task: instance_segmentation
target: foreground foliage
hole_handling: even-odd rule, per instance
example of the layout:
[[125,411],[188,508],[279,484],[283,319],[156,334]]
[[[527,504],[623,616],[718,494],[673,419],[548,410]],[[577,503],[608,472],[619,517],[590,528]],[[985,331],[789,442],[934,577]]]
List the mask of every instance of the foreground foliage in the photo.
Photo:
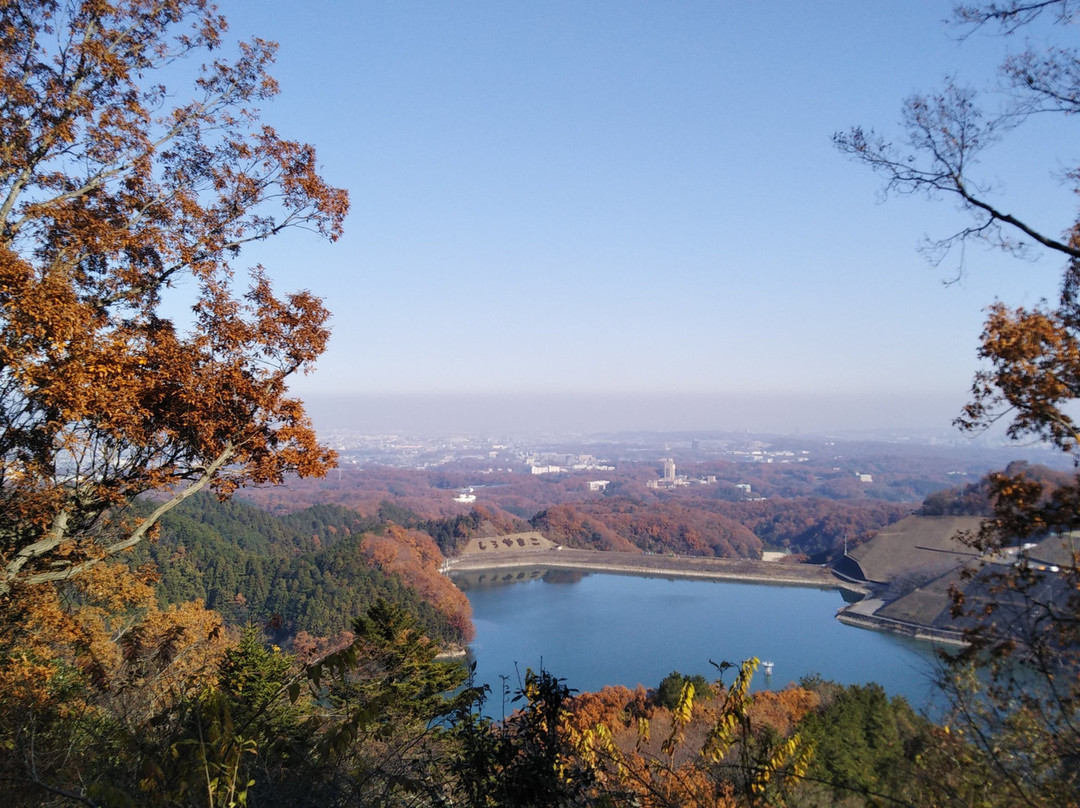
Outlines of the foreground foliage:
[[193,604],[158,610],[148,583],[117,568],[87,574],[63,589],[41,584],[16,625],[7,625],[0,639],[0,780],[18,804],[153,805],[456,805],[483,806],[775,804],[807,770],[811,748],[800,740],[798,724],[818,702],[808,690],[749,695],[753,661],[744,665],[729,688],[718,682],[716,698],[697,698],[689,679],[670,710],[639,691],[616,689],[576,697],[551,673],[527,671],[511,704],[518,709],[501,721],[486,717],[486,688],[470,687],[463,663],[436,659],[438,649],[404,610],[381,600],[353,622],[353,641],[304,662],[267,643],[254,625],[231,635],[215,614]]
[[[812,678],[778,692],[751,690],[755,659],[738,666],[721,664],[715,682],[673,673],[651,690],[614,687],[578,696],[548,671],[527,671],[499,716],[486,688],[471,685],[463,662],[438,658],[439,647],[404,608],[380,599],[353,620],[347,642],[296,645],[293,654],[270,644],[259,626],[231,629],[197,602],[160,608],[145,573],[102,564],[67,584],[39,584],[0,632],[0,783],[17,805],[318,806],[691,806],[1008,806],[1017,804],[1000,767],[984,753],[986,737],[971,737],[961,725],[935,726],[874,686],[843,687]],[[1046,787],[1044,729],[1014,713],[993,739],[1025,751],[1023,760]]]

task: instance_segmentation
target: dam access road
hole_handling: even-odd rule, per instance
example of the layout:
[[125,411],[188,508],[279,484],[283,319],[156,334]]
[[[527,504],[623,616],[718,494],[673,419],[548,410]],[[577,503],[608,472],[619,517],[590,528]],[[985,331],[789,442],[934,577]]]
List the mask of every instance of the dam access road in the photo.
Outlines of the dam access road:
[[729,559],[557,548],[553,547],[520,550],[500,548],[497,552],[472,551],[470,546],[462,556],[446,560],[443,569],[447,573],[528,567],[543,567],[652,576],[692,578],[707,580],[784,584],[846,590],[866,594],[866,589],[837,577],[825,566],[746,559]]

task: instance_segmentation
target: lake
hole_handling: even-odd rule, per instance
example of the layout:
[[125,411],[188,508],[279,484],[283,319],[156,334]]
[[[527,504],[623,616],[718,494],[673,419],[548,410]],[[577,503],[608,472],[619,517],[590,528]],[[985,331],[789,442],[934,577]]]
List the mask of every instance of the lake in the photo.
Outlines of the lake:
[[[760,668],[754,679],[754,688],[779,689],[812,673],[843,684],[879,682],[890,695],[902,695],[916,708],[928,708],[933,673],[934,645],[904,637],[846,626],[835,619],[835,612],[845,604],[840,590],[777,585],[720,582],[529,568],[455,574],[453,578],[471,602],[477,634],[471,648],[477,667],[477,681],[492,686],[491,708],[497,713],[503,676],[513,692],[526,668],[546,668],[576,690],[589,692],[610,684],[656,687],[667,673],[701,674],[711,681],[719,676],[709,660],[739,662],[753,656],[775,663],[772,676],[765,676]],[[725,684],[733,681],[733,671],[724,674]]]

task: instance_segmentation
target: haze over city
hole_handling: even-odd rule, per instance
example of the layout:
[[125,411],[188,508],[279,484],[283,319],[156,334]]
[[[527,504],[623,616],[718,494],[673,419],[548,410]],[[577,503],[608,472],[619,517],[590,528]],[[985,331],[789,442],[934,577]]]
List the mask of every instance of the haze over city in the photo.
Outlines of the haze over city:
[[[874,127],[900,141],[899,112],[906,96],[938,90],[946,77],[991,92],[1002,55],[1024,41],[946,24],[951,2],[847,2],[822,5],[791,2],[359,4],[267,2],[231,9],[232,32],[277,40],[280,96],[264,107],[265,118],[290,136],[316,143],[326,178],[350,190],[353,205],[343,240],[330,246],[296,232],[245,255],[268,266],[279,290],[310,287],[335,313],[333,340],[316,373],[294,383],[319,425],[350,421],[370,429],[483,429],[543,423],[562,428],[821,430],[894,426],[948,430],[970,386],[984,307],[998,298],[1016,306],[1055,296],[1060,267],[1054,258],[1029,263],[972,245],[933,266],[918,249],[924,238],[945,238],[970,222],[947,201],[880,197],[880,179],[836,151],[831,135],[854,125]],[[1047,165],[1069,165],[1076,147],[1049,124],[1026,128],[1023,143],[1004,138],[981,169],[995,200],[1053,234],[1067,229],[1076,204]]]

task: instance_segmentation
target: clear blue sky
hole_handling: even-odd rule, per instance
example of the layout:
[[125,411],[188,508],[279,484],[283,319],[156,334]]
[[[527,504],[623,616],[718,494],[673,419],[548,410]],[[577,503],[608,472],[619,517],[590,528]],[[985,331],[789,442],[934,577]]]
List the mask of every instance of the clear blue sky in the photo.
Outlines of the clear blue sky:
[[[950,1],[710,2],[292,2],[222,3],[235,35],[259,35],[281,43],[276,71],[283,92],[264,112],[283,135],[315,143],[327,177],[352,193],[346,237],[331,247],[298,232],[246,257],[266,264],[282,290],[302,285],[323,296],[335,314],[333,343],[315,373],[293,385],[300,395],[424,396],[447,402],[462,394],[583,395],[627,414],[612,425],[668,428],[677,425],[643,414],[635,422],[629,402],[659,392],[697,401],[742,401],[741,409],[701,408],[678,425],[705,429],[920,425],[947,427],[970,383],[983,308],[995,299],[1027,305],[1054,293],[1061,263],[1053,256],[1031,265],[971,247],[962,281],[947,287],[960,255],[934,269],[917,251],[923,236],[946,236],[963,221],[950,203],[901,198],[879,204],[877,177],[834,151],[831,135],[856,123],[896,133],[903,98],[938,87],[947,74],[980,88],[992,86],[1000,55],[1024,42],[979,34],[963,42],[948,24]],[[1049,130],[1042,145],[1006,142],[985,161],[986,176],[1002,186],[1001,204],[1057,235],[1075,218],[1076,202],[1054,176],[1076,158],[1074,143]]]

